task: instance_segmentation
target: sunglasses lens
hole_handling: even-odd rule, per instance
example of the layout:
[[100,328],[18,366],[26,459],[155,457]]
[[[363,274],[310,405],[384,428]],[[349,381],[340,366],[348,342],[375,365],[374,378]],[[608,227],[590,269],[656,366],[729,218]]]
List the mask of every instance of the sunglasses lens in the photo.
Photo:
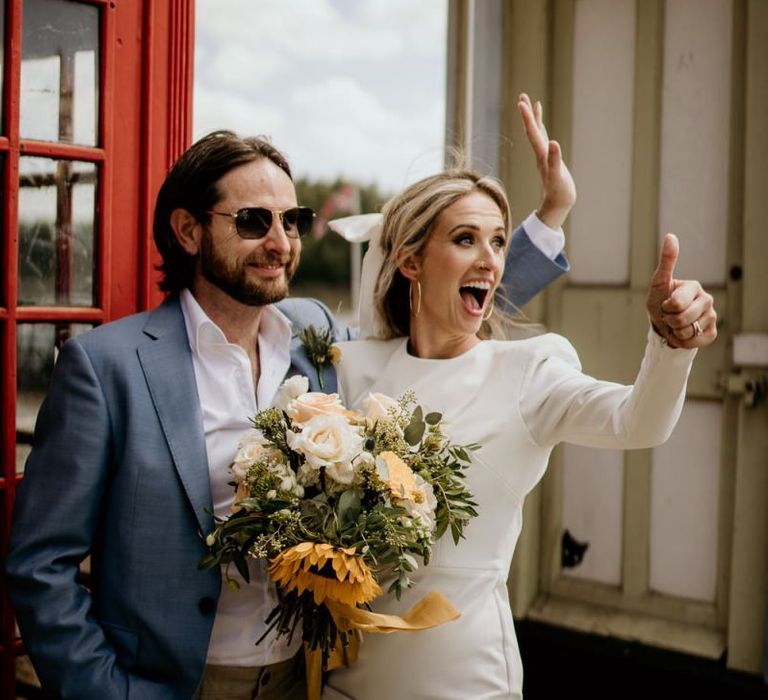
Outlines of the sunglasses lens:
[[[273,221],[273,211],[262,207],[251,207],[241,209],[237,212],[236,219],[237,231],[241,238],[248,239],[256,239],[264,237],[270,229]],[[313,210],[307,207],[298,207],[285,210],[282,214],[282,224],[288,236],[294,237],[306,235],[311,229],[314,216]]]
[[[295,209],[289,210],[294,218],[294,223],[292,224],[298,232],[299,236],[304,236],[309,233],[312,227],[313,221],[315,215],[313,210],[308,207],[299,207]],[[288,214],[290,212],[285,212],[284,219]]]
[[236,225],[238,233],[243,239],[256,239],[264,237],[270,229],[272,220],[272,212],[266,208],[258,207],[252,207],[239,210],[236,217]]

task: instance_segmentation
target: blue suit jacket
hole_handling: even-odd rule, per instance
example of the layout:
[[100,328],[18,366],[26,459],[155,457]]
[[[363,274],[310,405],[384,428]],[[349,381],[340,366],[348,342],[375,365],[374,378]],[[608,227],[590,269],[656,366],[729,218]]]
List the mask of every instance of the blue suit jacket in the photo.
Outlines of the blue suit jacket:
[[[189,345],[178,300],[172,297],[155,310],[120,319],[68,341],[61,350],[37,423],[33,448],[17,494],[7,567],[7,582],[23,638],[44,687],[66,698],[84,700],[192,698],[202,674],[221,584],[219,572],[196,568],[205,550],[203,538],[213,527],[208,468],[201,415]],[[512,299],[521,304],[563,271],[563,261],[549,262],[522,233],[515,237],[517,249],[507,274],[519,283]],[[310,324],[326,328],[334,322],[326,308],[311,300],[288,300],[279,305],[298,329]],[[316,373],[294,333],[290,374],[305,373],[316,391]],[[79,564],[91,554],[91,592],[79,584]],[[327,373],[325,391],[335,391],[335,375]],[[346,330],[336,329],[338,337],[346,337]]]

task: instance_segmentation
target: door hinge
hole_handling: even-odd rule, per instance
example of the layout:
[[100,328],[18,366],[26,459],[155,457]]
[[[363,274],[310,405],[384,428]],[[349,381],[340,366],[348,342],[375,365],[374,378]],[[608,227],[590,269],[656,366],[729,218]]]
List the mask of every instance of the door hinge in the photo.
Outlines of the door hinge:
[[768,397],[768,373],[750,370],[740,372],[736,372],[722,375],[719,383],[721,388],[725,390],[726,394],[733,396],[741,396],[743,404],[748,408],[753,408]]

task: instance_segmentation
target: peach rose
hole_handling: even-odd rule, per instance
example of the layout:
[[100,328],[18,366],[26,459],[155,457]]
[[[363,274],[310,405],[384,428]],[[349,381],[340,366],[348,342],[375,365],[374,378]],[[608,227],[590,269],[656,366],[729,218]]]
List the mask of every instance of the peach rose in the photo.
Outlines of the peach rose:
[[347,413],[340,401],[337,393],[327,394],[319,392],[307,392],[291,400],[288,404],[286,411],[290,418],[299,425],[303,425],[316,416],[341,415]]

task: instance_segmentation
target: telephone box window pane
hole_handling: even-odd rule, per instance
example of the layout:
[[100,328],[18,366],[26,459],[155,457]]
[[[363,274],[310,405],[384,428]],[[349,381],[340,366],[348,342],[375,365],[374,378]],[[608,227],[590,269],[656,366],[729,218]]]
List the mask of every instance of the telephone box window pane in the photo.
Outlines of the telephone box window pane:
[[[6,2],[4,0],[0,0],[0,96],[3,96],[3,88],[4,84],[3,79],[4,72],[5,26]],[[4,131],[3,108],[4,100],[0,98],[0,123]]]
[[58,352],[66,340],[92,328],[90,324],[80,324],[64,322],[55,324],[47,323],[20,323],[17,328],[17,394],[16,427],[16,470],[18,474],[23,472],[26,459],[30,451],[35,423],[39,409],[45,396]]
[[[5,197],[6,189],[4,185],[5,181],[6,163],[5,153],[0,153],[0,209],[4,209],[6,200]],[[2,291],[0,291],[0,305],[7,306],[7,301],[5,295],[7,272],[7,266],[3,266],[0,275],[0,287],[2,287]],[[0,220],[0,240],[4,239],[5,235],[5,229],[4,220]]]
[[19,305],[93,306],[95,302],[95,203],[97,172],[95,164],[77,161],[22,157],[20,161],[19,204]]
[[26,0],[23,4],[23,23],[20,118],[22,138],[92,146],[97,146],[99,73],[99,10],[96,6],[64,0]]

